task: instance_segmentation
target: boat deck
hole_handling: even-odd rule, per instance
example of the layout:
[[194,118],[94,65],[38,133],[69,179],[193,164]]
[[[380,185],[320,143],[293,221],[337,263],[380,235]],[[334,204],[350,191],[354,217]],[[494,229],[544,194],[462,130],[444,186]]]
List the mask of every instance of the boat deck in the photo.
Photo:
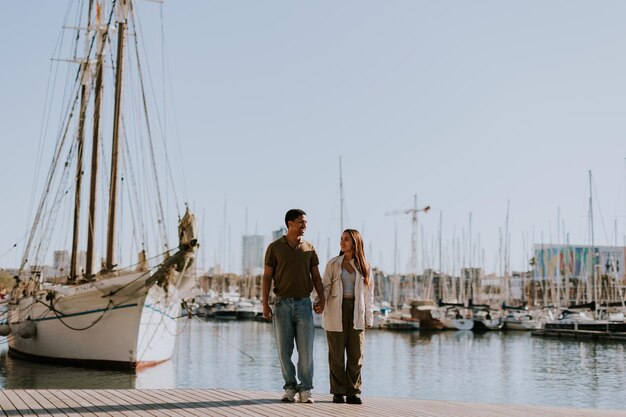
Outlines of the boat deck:
[[285,403],[278,401],[282,393],[220,389],[202,390],[173,389],[169,390],[141,389],[53,390],[27,390],[0,390],[0,415],[15,416],[49,416],[53,415],[86,416],[158,416],[162,417],[181,416],[354,416],[386,416],[447,417],[457,416],[470,417],[526,417],[531,415],[537,417],[551,416],[558,417],[625,417],[626,411],[608,410],[561,408],[498,404],[481,404],[451,401],[381,398],[364,397],[364,405],[332,404],[330,395],[316,394],[315,404]]
[[580,339],[603,340],[622,341],[626,341],[626,332],[610,332],[590,330],[557,329],[542,329],[533,332],[532,336],[548,337],[569,338]]

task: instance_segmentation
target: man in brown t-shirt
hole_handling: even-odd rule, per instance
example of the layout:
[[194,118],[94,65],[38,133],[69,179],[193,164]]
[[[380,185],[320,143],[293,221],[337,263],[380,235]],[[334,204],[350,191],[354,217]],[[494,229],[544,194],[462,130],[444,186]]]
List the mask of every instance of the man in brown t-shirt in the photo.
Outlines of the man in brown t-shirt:
[[[306,213],[299,209],[291,209],[284,215],[288,233],[269,245],[266,251],[262,293],[263,303],[263,314],[266,319],[273,319],[279,357],[283,376],[285,383],[283,387],[285,391],[281,401],[294,402],[297,393],[301,402],[312,403],[313,399],[310,392],[313,387],[313,351],[314,327],[310,294],[314,287],[320,298],[314,307],[316,313],[323,313],[325,299],[318,266],[319,260],[314,248],[310,243],[302,239],[307,226]],[[300,383],[296,380],[296,370],[291,358],[294,346],[295,340],[298,353],[297,373]],[[270,288],[273,280],[275,298],[273,311],[269,304]]]

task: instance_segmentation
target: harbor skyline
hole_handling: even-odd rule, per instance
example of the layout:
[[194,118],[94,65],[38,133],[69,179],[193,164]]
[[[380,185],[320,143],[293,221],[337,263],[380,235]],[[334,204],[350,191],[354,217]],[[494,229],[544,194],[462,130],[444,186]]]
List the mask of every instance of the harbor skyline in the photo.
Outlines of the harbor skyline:
[[[596,415],[618,414],[623,408],[626,274],[626,152],[622,151],[619,54],[626,32],[618,17],[626,6],[615,2],[592,7],[586,3],[504,4],[490,0],[474,4],[358,1],[213,3],[122,0],[64,0],[37,6],[12,5],[0,31],[7,41],[0,48],[8,63],[1,79],[0,114],[6,150],[0,156],[6,175],[0,192],[3,232],[0,237],[0,406],[7,414],[121,412],[171,414],[254,413],[283,413],[279,402],[308,402],[312,414],[341,412],[339,402],[362,406],[356,413],[386,412],[401,398],[407,413],[420,401],[434,400],[450,410],[456,401],[480,401],[471,408],[527,410],[540,407],[596,408]],[[336,364],[334,341],[359,339],[346,368]],[[294,339],[299,348],[297,374],[288,363]],[[590,151],[588,134],[601,132]],[[344,375],[355,384],[335,386]]]
[[[239,4],[195,2],[140,3],[145,22],[159,22],[162,7],[166,13],[166,75],[173,88],[156,94],[174,98],[177,107],[166,108],[169,135],[176,137],[172,158],[185,164],[184,172],[174,173],[186,200],[198,218],[202,245],[198,260],[207,268],[218,262],[240,273],[242,234],[268,235],[283,225],[284,211],[297,206],[308,212],[309,228],[305,237],[316,245],[322,259],[337,252],[340,227],[339,156],[342,160],[345,210],[344,226],[362,230],[372,263],[388,273],[411,271],[411,215],[385,216],[386,212],[410,209],[416,193],[419,207],[431,205],[432,211],[419,214],[418,253],[420,271],[425,261],[437,269],[437,236],[442,215],[444,250],[450,252],[453,239],[477,253],[475,263],[487,272],[498,272],[502,238],[509,208],[510,270],[527,269],[533,243],[589,245],[589,170],[593,173],[595,245],[624,246],[626,201],[625,126],[621,110],[626,106],[626,28],[620,20],[626,6],[618,1],[596,4],[580,1],[513,5],[489,1],[444,4],[402,1],[389,5],[371,1],[296,3],[281,1]],[[29,27],[20,43],[5,42],[0,48],[6,64],[1,81],[0,118],[6,150],[0,155],[5,186],[1,189],[3,233],[0,237],[0,266],[18,267],[40,186],[50,160],[39,155],[54,135],[42,115],[47,85],[47,57],[52,58],[56,39],[38,35],[56,33],[66,9],[62,4],[22,2],[4,7],[8,23],[0,31],[6,40]],[[160,62],[159,31],[150,34],[153,61]],[[396,241],[399,260],[394,263]]]

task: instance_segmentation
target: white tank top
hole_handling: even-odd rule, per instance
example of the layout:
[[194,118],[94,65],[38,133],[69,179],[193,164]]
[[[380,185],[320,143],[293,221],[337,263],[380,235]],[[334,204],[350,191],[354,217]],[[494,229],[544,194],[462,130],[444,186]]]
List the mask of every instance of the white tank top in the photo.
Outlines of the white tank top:
[[354,288],[356,277],[356,271],[351,273],[342,268],[341,271],[341,277],[343,285],[343,296],[354,297]]

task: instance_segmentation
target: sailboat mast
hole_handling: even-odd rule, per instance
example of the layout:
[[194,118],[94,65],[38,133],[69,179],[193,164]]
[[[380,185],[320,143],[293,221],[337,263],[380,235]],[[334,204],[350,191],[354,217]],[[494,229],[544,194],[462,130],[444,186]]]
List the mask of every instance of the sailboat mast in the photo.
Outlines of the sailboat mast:
[[439,270],[440,276],[441,278],[443,274],[442,269],[443,262],[442,264],[442,211],[440,210],[439,222],[438,241],[439,261]]
[[506,304],[509,304],[509,299],[511,290],[510,273],[510,264],[509,231],[509,224],[510,204],[510,200],[507,200],[507,205],[505,225],[504,238],[504,271],[505,289],[504,300]]
[[109,196],[107,239],[106,270],[111,271],[115,266],[114,252],[115,244],[115,230],[116,216],[117,194],[119,141],[121,121],[121,107],[124,51],[128,12],[129,12],[130,0],[120,0],[117,6],[117,29],[118,35],[116,67],[114,112],[112,146],[112,157]]
[[593,296],[594,300],[596,317],[597,319],[598,307],[598,286],[596,268],[597,260],[595,248],[594,235],[593,219],[592,188],[592,174],[590,169],[589,172],[589,187],[590,191],[589,198],[589,204],[590,226],[591,245],[592,269]]
[[80,113],[77,140],[77,159],[75,185],[75,200],[73,224],[72,251],[71,250],[70,270],[69,281],[75,281],[77,273],[77,264],[78,242],[80,215],[83,168],[84,132],[85,116],[87,104],[87,87],[86,83],[88,68],[87,63],[82,63],[82,76]]
[[104,58],[104,50],[106,34],[106,29],[101,26],[101,16],[103,12],[97,4],[96,19],[97,42],[96,47],[95,91],[93,120],[92,156],[91,163],[90,192],[89,202],[88,223],[87,251],[86,256],[85,275],[88,279],[93,276],[93,264],[95,248],[96,201],[97,192],[98,160],[98,156],[100,144],[100,119],[102,103]]
[[77,262],[80,221],[81,197],[83,170],[84,132],[87,106],[88,104],[88,90],[90,83],[89,48],[89,24],[91,17],[92,5],[93,1],[90,1],[88,12],[88,24],[85,36],[85,55],[80,67],[81,77],[80,110],[77,137],[77,156],[75,186],[75,199],[73,225],[72,250],[71,252],[69,282],[73,282],[76,280],[78,267]]
[[343,189],[342,168],[342,158],[340,155],[339,160],[339,170],[340,184],[339,182],[340,188],[340,232],[342,233],[344,230],[344,194]]

